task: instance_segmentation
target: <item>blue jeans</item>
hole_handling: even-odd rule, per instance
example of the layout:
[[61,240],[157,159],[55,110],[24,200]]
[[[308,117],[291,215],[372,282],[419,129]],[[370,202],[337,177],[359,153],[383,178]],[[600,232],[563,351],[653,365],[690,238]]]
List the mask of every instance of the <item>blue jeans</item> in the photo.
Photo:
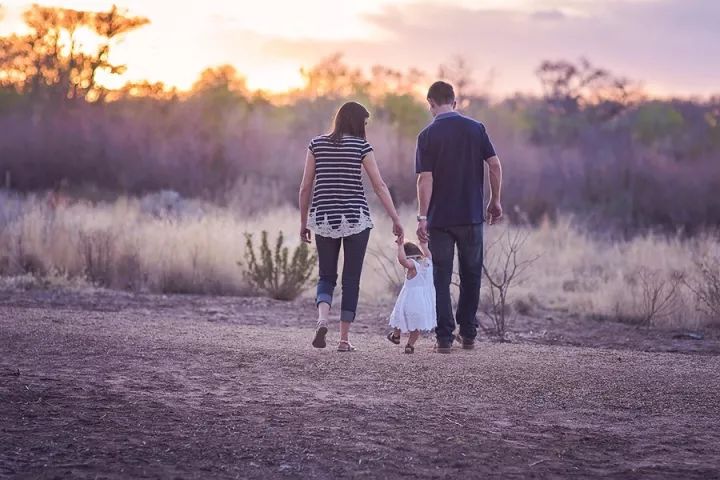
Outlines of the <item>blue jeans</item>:
[[[434,275],[434,285],[436,290],[437,320],[436,336],[439,342],[452,343],[454,339],[455,318],[460,328],[460,333],[464,338],[473,339],[477,336],[478,321],[477,314],[479,302],[483,260],[483,224],[476,224],[429,229],[429,247],[433,257]],[[458,252],[460,287],[460,293],[455,317],[453,315],[450,288],[452,278],[455,248],[457,244]]]
[[316,235],[315,240],[317,248],[319,265],[319,278],[317,288],[316,305],[323,302],[332,305],[333,295],[338,276],[337,271],[341,243],[343,247],[344,261],[342,275],[342,293],[340,321],[352,322],[355,318],[358,301],[361,273],[370,233],[369,228],[357,234],[342,238],[330,238]]

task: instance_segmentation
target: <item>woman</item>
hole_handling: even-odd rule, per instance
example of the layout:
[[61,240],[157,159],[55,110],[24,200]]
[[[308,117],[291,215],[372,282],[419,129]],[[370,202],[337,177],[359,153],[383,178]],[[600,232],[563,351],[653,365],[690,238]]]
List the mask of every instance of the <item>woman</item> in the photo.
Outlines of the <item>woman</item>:
[[402,239],[403,230],[388,188],[381,176],[371,146],[366,140],[365,128],[370,114],[363,106],[355,102],[347,102],[337,112],[332,133],[314,138],[309,144],[299,196],[301,219],[300,233],[302,241],[311,243],[311,230],[315,232],[319,266],[319,277],[316,300],[318,319],[315,335],[312,345],[317,348],[326,347],[327,322],[338,275],[337,268],[340,247],[343,246],[344,260],[342,275],[342,297],[340,317],[340,340],[338,351],[347,352],[356,350],[348,338],[350,326],[355,318],[359,292],[360,278],[370,232],[373,225],[363,187],[361,170],[364,168],[377,195],[393,223],[393,233]]

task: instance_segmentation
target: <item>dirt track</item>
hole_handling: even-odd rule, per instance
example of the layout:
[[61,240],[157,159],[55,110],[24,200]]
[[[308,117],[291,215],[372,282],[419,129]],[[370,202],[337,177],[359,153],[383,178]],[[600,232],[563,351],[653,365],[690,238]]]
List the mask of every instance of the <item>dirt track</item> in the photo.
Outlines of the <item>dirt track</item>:
[[720,356],[524,344],[481,343],[478,350],[442,356],[431,353],[431,341],[422,339],[416,355],[406,355],[381,337],[375,312],[360,318],[353,340],[362,351],[351,354],[309,348],[312,329],[296,327],[311,322],[311,308],[303,303],[288,304],[246,299],[190,299],[154,297],[124,302],[122,297],[77,300],[70,297],[0,293],[0,477],[19,478],[442,478],[591,478],[720,478]]

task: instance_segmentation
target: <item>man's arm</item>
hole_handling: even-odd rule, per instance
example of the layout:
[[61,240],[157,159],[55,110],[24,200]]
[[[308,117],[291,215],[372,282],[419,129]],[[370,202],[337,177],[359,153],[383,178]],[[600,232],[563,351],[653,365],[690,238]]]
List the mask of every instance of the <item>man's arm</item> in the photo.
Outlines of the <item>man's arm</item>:
[[[432,172],[425,171],[418,174],[417,181],[418,213],[419,216],[426,217],[428,213],[430,200],[432,196],[433,184],[433,176]],[[429,238],[427,230],[427,218],[423,220],[419,220],[417,233],[418,239],[422,242],[427,242]]]
[[488,165],[489,180],[491,189],[491,195],[487,210],[488,221],[491,225],[500,221],[503,213],[501,203],[502,171],[502,166],[497,154],[485,160]]
[[432,255],[430,249],[429,251],[429,246],[427,242],[425,242],[421,241],[420,243],[419,241],[419,247],[423,253],[424,256],[430,260],[432,260]]

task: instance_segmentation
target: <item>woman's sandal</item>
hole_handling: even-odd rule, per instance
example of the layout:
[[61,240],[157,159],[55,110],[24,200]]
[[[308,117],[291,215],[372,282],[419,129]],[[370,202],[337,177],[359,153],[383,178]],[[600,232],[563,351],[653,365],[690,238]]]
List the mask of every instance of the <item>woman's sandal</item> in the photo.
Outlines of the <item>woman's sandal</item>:
[[400,343],[401,338],[400,335],[395,335],[395,331],[391,331],[387,336],[386,338],[391,342],[394,344],[399,345]]
[[338,352],[353,352],[357,350],[355,346],[353,346],[350,342],[345,340],[341,340],[337,349]]
[[415,349],[413,345],[409,345],[409,344],[405,346],[404,354],[413,354]]

